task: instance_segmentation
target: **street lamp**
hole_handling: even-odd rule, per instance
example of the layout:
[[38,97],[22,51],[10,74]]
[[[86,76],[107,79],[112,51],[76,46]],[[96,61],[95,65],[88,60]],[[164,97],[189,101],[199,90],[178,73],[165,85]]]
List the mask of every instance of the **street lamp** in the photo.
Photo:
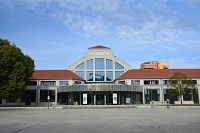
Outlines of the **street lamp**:
[[150,91],[151,93],[151,108],[153,108],[153,104],[152,97],[152,90]]
[[48,110],[49,108],[49,101],[50,97],[49,94],[49,90],[48,92],[48,98],[47,96],[48,102]]

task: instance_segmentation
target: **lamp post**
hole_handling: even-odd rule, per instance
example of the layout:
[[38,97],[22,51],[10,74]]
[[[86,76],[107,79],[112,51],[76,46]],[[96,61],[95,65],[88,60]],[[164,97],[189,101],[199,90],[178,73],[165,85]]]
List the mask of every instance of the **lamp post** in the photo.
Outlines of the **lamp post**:
[[150,91],[151,93],[151,108],[153,108],[153,104],[152,97],[152,90]]
[[49,101],[50,97],[49,94],[49,90],[48,92],[48,98],[47,96],[48,102],[48,110],[49,108]]

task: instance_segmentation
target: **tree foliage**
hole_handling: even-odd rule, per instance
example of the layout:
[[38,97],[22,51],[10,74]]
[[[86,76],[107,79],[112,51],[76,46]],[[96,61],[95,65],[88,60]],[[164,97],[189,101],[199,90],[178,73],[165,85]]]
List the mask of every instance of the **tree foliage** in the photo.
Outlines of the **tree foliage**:
[[178,96],[181,100],[181,105],[182,103],[182,97],[185,93],[186,95],[188,94],[192,91],[191,90],[196,88],[195,85],[194,81],[193,81],[189,78],[188,78],[186,74],[178,72],[175,72],[173,76],[171,77],[170,78],[168,82],[168,87],[170,95],[174,96]]
[[5,40],[4,40],[0,38],[0,99],[17,99],[22,94],[26,87],[29,83],[30,80],[29,80],[32,75],[33,71],[35,67],[34,64],[34,60],[30,59],[32,58],[27,55],[24,55],[20,48],[16,47],[15,43],[11,45],[9,41]]

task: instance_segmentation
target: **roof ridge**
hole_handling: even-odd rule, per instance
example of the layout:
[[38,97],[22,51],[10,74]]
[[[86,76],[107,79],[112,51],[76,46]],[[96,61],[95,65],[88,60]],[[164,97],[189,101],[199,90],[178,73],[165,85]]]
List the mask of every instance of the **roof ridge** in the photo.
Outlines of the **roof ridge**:
[[88,49],[95,48],[109,48],[110,50],[110,48],[102,45],[99,45],[91,47]]

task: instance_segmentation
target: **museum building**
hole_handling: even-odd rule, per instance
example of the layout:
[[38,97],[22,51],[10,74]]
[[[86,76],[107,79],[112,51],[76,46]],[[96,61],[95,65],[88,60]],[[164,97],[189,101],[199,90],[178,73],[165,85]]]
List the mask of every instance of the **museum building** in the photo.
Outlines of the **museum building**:
[[111,50],[111,48],[99,45],[94,47],[88,48],[86,56],[69,66],[68,70],[35,70],[31,78],[30,85],[27,86],[26,90],[21,98],[16,100],[2,100],[0,104],[5,105],[44,105],[49,102],[53,104],[66,105],[124,105],[147,104],[151,101],[155,104],[165,104],[166,99],[170,99],[171,102],[176,104],[180,103],[180,98],[170,96],[170,95],[167,89],[167,82],[170,77],[176,72],[184,73],[195,82],[196,88],[197,89],[193,90],[188,94],[183,95],[182,99],[184,104],[192,104],[199,103],[199,99],[200,95],[199,93],[200,83],[200,69],[131,69],[130,65],[122,61],[114,56]]

